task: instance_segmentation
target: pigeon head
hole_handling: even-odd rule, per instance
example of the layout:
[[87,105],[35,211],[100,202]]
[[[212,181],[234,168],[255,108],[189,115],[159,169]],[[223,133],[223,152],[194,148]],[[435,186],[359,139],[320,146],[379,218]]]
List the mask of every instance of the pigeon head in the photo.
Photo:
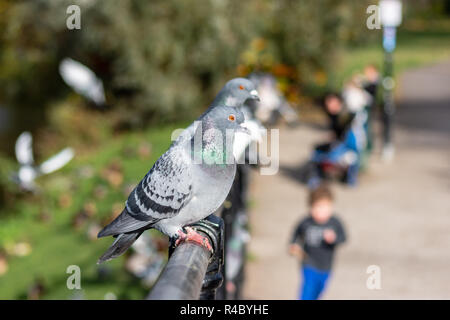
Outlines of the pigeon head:
[[206,165],[217,164],[234,164],[233,150],[234,138],[236,132],[243,132],[250,134],[249,130],[243,126],[244,122],[244,115],[239,108],[226,106],[221,105],[213,108],[200,117],[201,125],[197,127],[196,133],[191,141],[194,145],[194,155],[201,157]]
[[239,107],[243,105],[246,100],[251,99],[259,101],[259,96],[255,86],[253,82],[245,78],[234,78],[226,83],[225,85],[214,100],[211,106],[216,106],[221,105],[231,107]]
[[219,130],[222,134],[230,130],[230,132],[236,132],[240,131],[243,132],[248,133],[248,129],[242,125],[244,122],[244,115],[241,110],[235,107],[223,106],[217,106],[213,108],[203,116],[202,121],[203,130],[215,129]]

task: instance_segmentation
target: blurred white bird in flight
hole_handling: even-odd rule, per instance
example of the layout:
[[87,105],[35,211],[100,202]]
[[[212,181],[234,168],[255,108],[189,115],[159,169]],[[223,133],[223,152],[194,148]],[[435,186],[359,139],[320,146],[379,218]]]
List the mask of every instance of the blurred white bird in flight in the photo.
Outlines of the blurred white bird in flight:
[[105,106],[106,101],[103,83],[92,70],[80,63],[70,58],[64,58],[60,64],[59,69],[60,74],[64,81],[75,91],[98,106]]
[[20,167],[13,179],[24,189],[28,191],[36,191],[35,179],[39,176],[53,172],[65,166],[74,156],[74,152],[72,148],[66,148],[48,159],[38,166],[34,164],[32,145],[32,135],[28,132],[23,132],[16,141],[15,148],[16,158],[20,165]]

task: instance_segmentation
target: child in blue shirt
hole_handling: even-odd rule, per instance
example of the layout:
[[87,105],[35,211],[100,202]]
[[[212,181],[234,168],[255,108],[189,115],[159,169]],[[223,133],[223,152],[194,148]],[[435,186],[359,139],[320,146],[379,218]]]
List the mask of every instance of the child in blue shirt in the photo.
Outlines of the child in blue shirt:
[[321,186],[310,193],[309,202],[310,207],[309,214],[298,224],[292,237],[289,249],[290,254],[299,258],[302,260],[303,283],[299,291],[299,299],[304,300],[315,300],[319,298],[325,287],[331,272],[334,254],[337,246],[345,242],[346,238],[345,230],[339,219],[333,213],[333,197],[331,191],[325,186]]

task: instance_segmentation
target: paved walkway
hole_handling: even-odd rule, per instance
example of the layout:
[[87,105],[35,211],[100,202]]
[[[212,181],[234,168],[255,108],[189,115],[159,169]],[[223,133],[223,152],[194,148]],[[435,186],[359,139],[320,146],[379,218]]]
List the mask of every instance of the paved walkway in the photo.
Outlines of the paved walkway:
[[[361,177],[360,184],[355,190],[341,185],[334,185],[337,201],[337,210],[345,223],[349,234],[349,241],[338,253],[335,270],[324,299],[424,299],[441,298],[450,299],[450,151],[450,62],[403,73],[398,91],[399,98],[395,136],[396,156],[392,163],[382,163],[377,152],[372,157],[369,168]],[[306,189],[295,177],[297,169],[309,155],[313,144],[326,139],[326,133],[304,126],[294,129],[282,128],[280,132],[280,172],[273,176],[253,175],[251,194],[254,204],[251,210],[251,230],[250,259],[244,296],[249,299],[295,299],[299,278],[298,263],[286,254],[286,246],[294,224],[306,210]],[[381,290],[369,290],[366,286],[367,277],[366,270],[369,265],[378,265],[381,269]]]

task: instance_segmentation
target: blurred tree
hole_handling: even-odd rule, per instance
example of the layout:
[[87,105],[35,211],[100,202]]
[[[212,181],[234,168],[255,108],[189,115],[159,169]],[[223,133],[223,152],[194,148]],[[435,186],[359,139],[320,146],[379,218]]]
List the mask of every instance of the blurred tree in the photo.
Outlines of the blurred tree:
[[[170,121],[180,118],[195,118],[199,109],[204,108],[227,79],[236,75],[237,71],[243,75],[255,69],[263,69],[271,71],[300,87],[312,79],[319,84],[324,82],[335,46],[349,41],[358,42],[365,38],[365,2],[321,0],[299,1],[283,0],[279,1],[259,0],[240,1],[226,0],[197,1],[155,0],[151,2],[143,0],[101,1],[45,0],[23,1],[0,0],[0,24],[4,31],[0,37],[0,98],[4,103],[20,107],[42,108],[66,95],[69,91],[58,75],[58,65],[62,58],[68,56],[90,67],[104,81],[108,102],[114,106],[121,124],[130,127],[144,126],[151,121]],[[75,3],[81,7],[81,30],[70,30],[66,27],[67,7]]]

